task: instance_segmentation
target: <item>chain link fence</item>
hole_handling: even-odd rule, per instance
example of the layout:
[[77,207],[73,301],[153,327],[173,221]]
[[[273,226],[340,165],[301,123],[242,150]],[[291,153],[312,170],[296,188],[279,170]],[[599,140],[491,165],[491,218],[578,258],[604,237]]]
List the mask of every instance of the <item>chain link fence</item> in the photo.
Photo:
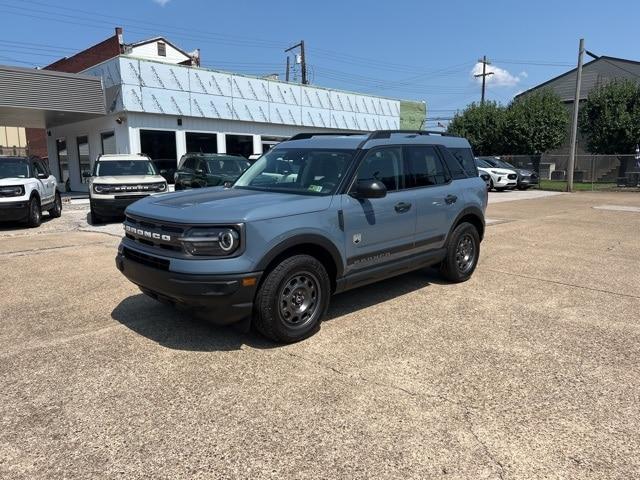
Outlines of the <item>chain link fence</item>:
[[[640,191],[640,160],[634,154],[628,155],[583,155],[576,155],[575,165],[573,175],[574,191],[618,190],[623,191]],[[539,179],[538,188],[546,190],[566,191],[569,160],[569,154],[544,154],[542,155],[501,155],[496,157],[509,163],[515,167],[529,170],[535,172]]]

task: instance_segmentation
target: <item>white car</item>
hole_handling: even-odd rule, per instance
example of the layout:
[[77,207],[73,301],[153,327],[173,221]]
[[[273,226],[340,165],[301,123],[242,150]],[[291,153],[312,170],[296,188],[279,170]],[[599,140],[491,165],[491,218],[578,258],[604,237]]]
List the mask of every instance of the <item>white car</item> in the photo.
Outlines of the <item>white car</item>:
[[152,194],[168,192],[168,187],[166,179],[160,175],[152,161],[148,156],[139,154],[105,154],[98,157],[95,163],[89,184],[91,219],[92,223],[99,223],[108,217],[123,216],[126,207],[138,200]]
[[477,167],[480,172],[488,173],[491,177],[490,184],[490,189],[494,189],[497,191],[503,191],[507,189],[511,189],[516,188],[518,180],[518,176],[516,172],[512,170],[503,168],[497,168],[492,166],[482,159],[476,158]]
[[62,203],[56,179],[51,173],[46,162],[36,157],[0,157],[0,221],[24,221],[29,227],[36,227],[41,224],[43,211],[48,211],[49,215],[54,218],[60,217],[62,212]]

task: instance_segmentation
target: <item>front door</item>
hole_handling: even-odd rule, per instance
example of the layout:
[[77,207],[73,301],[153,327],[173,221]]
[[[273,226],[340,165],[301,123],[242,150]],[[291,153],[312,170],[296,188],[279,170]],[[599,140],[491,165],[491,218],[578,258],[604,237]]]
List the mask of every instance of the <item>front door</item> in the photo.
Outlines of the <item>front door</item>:
[[37,187],[41,200],[42,204],[46,204],[50,203],[54,200],[56,183],[55,177],[51,176],[44,165],[40,160],[34,160],[32,164],[33,168],[33,175],[37,181]]
[[376,199],[356,199],[347,194],[343,195],[341,201],[345,235],[347,263],[346,273],[366,269],[408,254],[412,249],[418,210],[413,203],[413,194],[405,189],[405,178],[401,147],[383,147],[370,150],[358,168],[356,181],[376,179],[382,181],[387,189],[387,196]]

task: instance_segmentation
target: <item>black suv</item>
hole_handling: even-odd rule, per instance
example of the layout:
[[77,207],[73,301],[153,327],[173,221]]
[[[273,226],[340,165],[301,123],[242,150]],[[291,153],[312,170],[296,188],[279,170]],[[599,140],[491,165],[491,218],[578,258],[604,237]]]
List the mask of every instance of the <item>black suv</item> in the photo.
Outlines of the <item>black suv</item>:
[[226,182],[234,182],[251,164],[245,157],[227,154],[212,154],[186,153],[180,160],[178,168],[174,176],[176,190],[181,190],[191,188],[197,188],[222,185]]

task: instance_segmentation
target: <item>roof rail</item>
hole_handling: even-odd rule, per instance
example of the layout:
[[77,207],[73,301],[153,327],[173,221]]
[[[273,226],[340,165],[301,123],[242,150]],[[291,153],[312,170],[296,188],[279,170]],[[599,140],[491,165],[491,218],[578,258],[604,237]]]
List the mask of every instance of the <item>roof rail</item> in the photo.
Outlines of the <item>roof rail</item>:
[[369,140],[384,138],[390,138],[391,134],[405,134],[428,135],[453,136],[445,132],[436,131],[418,130],[379,130],[371,132],[371,133],[368,139]]
[[362,135],[367,133],[365,132],[305,132],[303,133],[299,133],[288,139],[284,141],[300,140],[307,139],[317,136],[347,136]]

